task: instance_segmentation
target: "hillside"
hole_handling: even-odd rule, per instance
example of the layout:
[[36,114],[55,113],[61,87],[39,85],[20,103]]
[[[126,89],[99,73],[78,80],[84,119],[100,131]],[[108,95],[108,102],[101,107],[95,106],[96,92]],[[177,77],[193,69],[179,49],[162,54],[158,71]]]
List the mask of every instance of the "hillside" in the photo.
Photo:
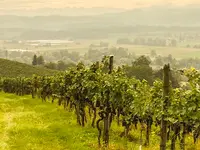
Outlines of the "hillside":
[[[83,13],[77,13],[80,15],[75,16],[68,13],[61,12],[60,14],[54,13],[47,16],[43,15],[33,16],[20,16],[18,13],[18,16],[12,15],[0,15],[0,28],[13,28],[17,29],[21,28],[26,29],[53,30],[51,31],[58,30],[62,30],[67,29],[69,30],[74,29],[95,27],[99,27],[112,26],[117,24],[118,26],[145,25],[155,25],[190,26],[200,26],[200,20],[198,16],[200,12],[200,5],[193,6],[191,5],[187,5],[182,7],[170,6],[160,5],[162,6],[155,6],[144,8],[140,8],[124,11],[113,11],[113,13],[108,13],[110,11],[101,9],[100,9],[102,13],[98,13],[88,16]],[[83,9],[85,10],[80,10],[86,12],[91,10],[89,9]],[[39,22],[40,26],[37,26]]]
[[200,12],[200,7],[199,5],[195,6],[191,5],[187,5],[182,7],[168,6],[154,6],[147,8],[136,9],[120,13],[117,13],[113,15],[113,17],[117,17],[122,18],[122,19],[130,24],[151,25],[156,26],[154,25],[167,26],[199,26],[200,24],[200,20],[198,16],[198,15]]
[[[188,31],[187,28],[182,27],[190,27],[189,30],[199,31],[198,27],[200,26],[200,20],[198,14],[200,14],[200,5],[194,6],[188,5],[183,7],[167,6],[154,6],[147,8],[141,8],[125,11],[120,12],[106,13],[106,10],[104,14],[88,15],[82,16],[78,15],[76,16],[70,15],[72,16],[67,15],[64,12],[59,14],[55,13],[47,16],[24,16],[4,15],[0,15],[0,39],[14,39],[25,40],[48,39],[89,38],[99,38],[106,37],[110,34],[125,33],[136,33],[141,31],[145,31],[149,32],[153,31],[148,26],[152,26],[157,29],[155,30],[174,31],[170,29],[177,26],[176,31],[179,30]],[[145,26],[144,29],[137,28],[137,26]],[[171,28],[166,28],[169,26]]]
[[51,75],[57,73],[57,71],[47,69],[39,67],[36,67],[21,63],[14,61],[7,60],[5,59],[1,59],[0,57],[0,76],[7,77],[15,77],[20,76],[25,77],[23,76],[28,77],[34,75],[32,74],[43,75]]

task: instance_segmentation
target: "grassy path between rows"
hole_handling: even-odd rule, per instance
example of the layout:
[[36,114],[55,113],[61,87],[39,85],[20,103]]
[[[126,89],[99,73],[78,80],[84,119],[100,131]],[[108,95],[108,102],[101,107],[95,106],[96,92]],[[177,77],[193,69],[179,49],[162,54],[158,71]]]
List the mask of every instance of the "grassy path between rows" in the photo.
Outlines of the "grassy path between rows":
[[75,117],[72,113],[65,111],[61,108],[55,105],[48,103],[43,103],[38,99],[33,99],[29,96],[20,97],[13,95],[0,93],[0,150],[77,150],[89,150],[96,149],[93,145],[93,143],[96,143],[96,130],[88,127],[84,128],[77,126]]
[[[52,104],[48,102],[44,103],[39,99],[32,99],[31,96],[23,96],[21,97],[11,94],[0,93],[0,150],[98,150],[97,137],[98,132],[97,129],[93,129],[89,123],[83,128],[77,125],[76,121],[76,117],[73,112],[69,112],[60,107],[56,104]],[[131,131],[132,135],[131,140],[127,141],[120,138],[120,134],[124,129],[114,124],[112,126],[110,140],[110,150],[139,150],[139,131],[135,130]],[[143,147],[143,150],[159,150],[159,139],[156,135],[152,134],[151,141],[151,145],[149,148]]]
[[[52,104],[48,102],[42,103],[41,99],[32,99],[31,96],[23,96],[21,97],[11,94],[0,93],[0,150],[94,150],[98,149],[97,138],[98,130],[92,128],[89,123],[84,128],[77,125],[76,121],[76,117],[73,112],[66,111],[61,107],[57,106],[57,104]],[[112,142],[110,148],[111,149],[124,149],[121,142],[121,138],[115,135],[111,138]],[[112,144],[114,143],[120,143],[118,144]]]

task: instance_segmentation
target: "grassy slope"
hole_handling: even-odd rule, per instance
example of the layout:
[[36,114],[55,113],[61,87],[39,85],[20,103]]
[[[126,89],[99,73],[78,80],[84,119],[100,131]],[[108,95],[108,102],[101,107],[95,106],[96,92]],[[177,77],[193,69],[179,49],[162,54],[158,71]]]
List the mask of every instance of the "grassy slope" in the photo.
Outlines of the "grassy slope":
[[[9,94],[0,93],[0,150],[94,150],[98,149],[97,144],[97,129],[91,128],[89,124],[83,128],[77,125],[76,121],[76,117],[73,115],[74,113],[63,110],[63,108],[59,107],[55,104],[48,103],[43,103],[38,99],[33,99],[29,96],[19,97]],[[111,144],[110,149],[115,150],[139,150],[139,131],[133,130],[132,133],[131,141],[126,142],[118,136],[122,132],[123,128],[119,127],[118,128],[116,124],[112,124],[111,135]],[[151,142],[151,147],[147,148],[143,147],[144,150],[159,150],[159,138],[152,133]],[[191,150],[195,150],[195,148],[191,146]],[[193,138],[189,138],[190,142]]]
[[36,67],[22,63],[16,62],[17,61],[12,61],[4,59],[0,59],[0,76],[11,77],[21,76],[25,77],[24,76],[28,77],[34,75],[32,74],[43,75],[51,75],[56,73],[57,71],[47,69],[39,67]]

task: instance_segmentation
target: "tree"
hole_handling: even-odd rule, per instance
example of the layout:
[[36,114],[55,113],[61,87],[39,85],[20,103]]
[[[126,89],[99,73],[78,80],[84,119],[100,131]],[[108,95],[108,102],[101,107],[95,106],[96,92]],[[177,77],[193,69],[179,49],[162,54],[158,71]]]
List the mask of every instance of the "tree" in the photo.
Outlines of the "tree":
[[68,63],[64,66],[66,66],[66,69],[74,67],[76,67],[76,64],[72,63]]
[[175,47],[177,46],[177,42],[174,38],[171,42],[171,44],[174,48]]
[[125,71],[128,77],[135,77],[140,80],[146,79],[144,80],[147,80],[151,85],[153,82],[153,70],[151,66],[150,68],[150,63],[151,63],[145,56],[141,56],[132,63],[132,66],[124,66]]
[[44,65],[44,60],[43,56],[39,56],[37,59],[37,65]]
[[[171,82],[173,88],[179,88],[180,86],[181,78],[181,74],[180,73],[173,70],[170,70],[170,75],[169,73],[170,78],[170,82]],[[158,69],[160,70],[155,70],[153,74],[154,81],[155,80],[159,79],[162,80],[164,75],[163,73],[163,69]]]
[[172,64],[171,63],[173,62],[173,58],[171,54],[170,53],[167,57],[168,63]]
[[56,70],[57,65],[56,64],[56,63],[51,62],[46,64],[45,65],[46,68]]
[[60,70],[64,71],[65,69],[66,71],[66,64],[62,61],[58,61],[57,65],[57,69]]
[[130,39],[126,38],[121,38],[117,40],[117,44],[126,44],[131,45],[132,43],[132,41]]
[[70,55],[68,51],[69,50],[61,50],[60,52],[60,56],[64,57],[65,56],[69,56]]
[[146,56],[143,55],[141,56],[134,61],[133,64],[133,65],[137,66],[138,65],[144,65],[149,66],[151,62],[152,61],[148,60]]
[[164,64],[164,63],[163,59],[160,55],[156,57],[154,61],[154,64],[158,66],[163,66]]
[[150,56],[154,58],[157,56],[156,51],[155,50],[151,50]]
[[37,64],[37,56],[35,54],[33,57],[32,65],[36,66]]
[[77,62],[80,58],[80,53],[75,51],[74,51],[70,53],[69,58],[73,61]]

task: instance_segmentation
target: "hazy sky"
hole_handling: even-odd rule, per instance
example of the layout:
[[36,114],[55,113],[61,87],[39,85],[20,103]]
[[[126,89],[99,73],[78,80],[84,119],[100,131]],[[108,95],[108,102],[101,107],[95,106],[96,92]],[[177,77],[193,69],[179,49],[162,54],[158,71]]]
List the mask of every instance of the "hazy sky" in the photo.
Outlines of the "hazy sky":
[[200,0],[0,0],[0,11],[6,10],[17,9],[28,9],[47,8],[54,8],[73,7],[105,7],[122,8],[126,8],[130,9],[131,8],[149,6],[149,5],[172,4],[176,5],[195,4],[200,3]]

